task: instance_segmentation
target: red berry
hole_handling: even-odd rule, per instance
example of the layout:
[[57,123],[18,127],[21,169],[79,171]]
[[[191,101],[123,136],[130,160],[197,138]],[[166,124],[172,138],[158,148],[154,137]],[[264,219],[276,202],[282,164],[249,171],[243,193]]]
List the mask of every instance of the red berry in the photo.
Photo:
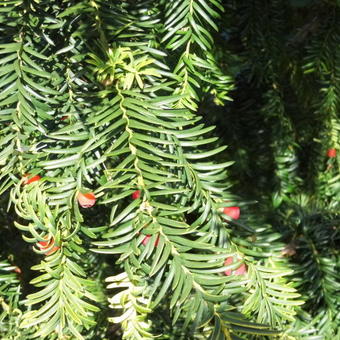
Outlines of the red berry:
[[141,192],[140,190],[137,190],[133,192],[132,195],[132,199],[135,200],[139,198],[140,198]]
[[24,174],[24,178],[25,178],[23,182],[24,185],[29,184],[30,184],[41,179],[42,178],[38,175],[35,175],[31,177],[30,177],[31,175],[30,174],[26,174],[25,176]]
[[37,245],[41,250],[45,250],[50,249],[49,251],[45,253],[46,256],[50,255],[57,251],[59,248],[58,246],[54,245],[54,239],[53,237],[49,239],[47,235],[43,238],[47,241],[39,241]]
[[[233,257],[228,257],[224,262],[224,266],[231,265],[233,262]],[[230,268],[229,270],[227,270],[223,273],[227,276],[230,276],[232,274],[232,270]]]
[[53,246],[51,250],[49,250],[46,254],[46,256],[50,255],[56,252],[60,247],[56,246]]
[[48,240],[48,237],[46,236],[43,238],[47,240],[48,241],[39,241],[38,243],[38,247],[42,249],[47,248],[53,243],[53,240],[51,239]]
[[68,116],[63,116],[59,119],[62,121],[66,120],[70,117]]
[[223,209],[223,213],[236,220],[239,219],[240,215],[240,208],[235,206],[236,207],[226,207]]
[[84,208],[89,208],[95,205],[96,199],[95,194],[91,192],[87,193],[83,193],[79,192],[77,198],[79,205]]
[[[142,243],[145,247],[149,241],[151,237],[152,236],[148,234],[142,241]],[[160,236],[158,235],[156,240],[154,244],[155,247],[157,247],[159,243]]]
[[[247,268],[246,264],[242,263],[237,269],[233,271],[234,270],[227,270],[224,272],[225,276],[238,275],[243,275],[247,273]],[[224,266],[230,265],[235,262],[233,257],[228,257],[224,262]]]
[[142,243],[145,247],[149,241],[149,240],[151,237],[151,235],[146,235],[144,239],[143,238]]
[[327,157],[331,158],[335,158],[337,153],[337,152],[335,148],[331,148],[329,149],[328,149],[327,153]]
[[247,273],[247,267],[245,263],[242,263],[240,267],[239,268],[235,270],[234,275],[242,275]]
[[19,267],[15,267],[14,269],[14,273],[15,272],[19,274],[23,273],[22,272],[20,268]]

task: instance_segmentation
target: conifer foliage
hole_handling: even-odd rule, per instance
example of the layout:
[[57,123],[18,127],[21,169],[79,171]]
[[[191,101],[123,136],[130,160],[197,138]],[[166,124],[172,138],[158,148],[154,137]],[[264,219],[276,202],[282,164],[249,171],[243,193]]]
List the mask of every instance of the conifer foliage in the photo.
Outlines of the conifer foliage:
[[[340,96],[339,19],[340,7],[336,1],[259,1],[185,0],[59,0],[0,0],[0,338],[5,339],[222,339],[329,339],[339,335],[339,255],[336,245],[339,240],[339,100]],[[309,22],[300,22],[303,15]],[[333,20],[323,20],[328,14]],[[216,131],[211,121],[218,123]]]

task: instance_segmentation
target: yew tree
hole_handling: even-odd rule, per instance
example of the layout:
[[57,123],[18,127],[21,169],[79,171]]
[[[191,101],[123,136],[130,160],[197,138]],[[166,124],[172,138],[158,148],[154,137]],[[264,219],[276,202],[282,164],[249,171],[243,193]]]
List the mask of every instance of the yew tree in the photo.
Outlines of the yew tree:
[[241,339],[334,340],[340,335],[339,282],[340,132],[340,3],[336,0],[250,0],[2,0],[0,4],[0,338],[9,340],[44,339],[124,339],[128,340],[181,339],[237,340]]

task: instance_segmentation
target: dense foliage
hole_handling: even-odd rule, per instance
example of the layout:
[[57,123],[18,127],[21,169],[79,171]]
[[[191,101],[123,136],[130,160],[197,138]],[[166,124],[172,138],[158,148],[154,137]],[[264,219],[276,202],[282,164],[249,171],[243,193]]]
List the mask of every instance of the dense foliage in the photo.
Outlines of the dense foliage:
[[0,339],[227,339],[336,339],[339,335],[339,276],[340,128],[340,3],[336,0],[245,1],[207,0],[5,0],[0,3]]

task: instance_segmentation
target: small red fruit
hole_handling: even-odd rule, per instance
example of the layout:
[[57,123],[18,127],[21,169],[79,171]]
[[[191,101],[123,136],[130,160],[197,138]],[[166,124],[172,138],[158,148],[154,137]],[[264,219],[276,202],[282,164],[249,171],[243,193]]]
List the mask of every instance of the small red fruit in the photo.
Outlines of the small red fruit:
[[133,192],[132,195],[131,194],[133,200],[135,200],[139,198],[140,198],[141,194],[141,191],[139,190],[137,190]]
[[68,116],[63,116],[59,119],[62,121],[66,120],[70,117]]
[[38,246],[41,250],[45,250],[50,249],[49,251],[45,253],[46,256],[50,255],[57,251],[59,248],[58,246],[54,245],[54,239],[53,237],[49,239],[47,235],[43,238],[47,241],[42,241],[38,242]]
[[[145,247],[149,241],[149,240],[152,236],[148,234],[142,241],[142,243]],[[159,239],[160,237],[159,234],[154,244],[155,247],[157,247],[159,243]]]
[[[227,270],[224,272],[225,276],[238,275],[242,275],[247,273],[247,267],[245,263],[242,263],[237,269],[233,271],[234,270]],[[234,258],[232,257],[228,257],[224,262],[224,266],[230,265],[234,263]]]
[[240,208],[235,206],[236,207],[226,207],[223,209],[223,213],[236,220],[239,219],[240,215]]
[[[228,257],[224,262],[224,266],[231,265],[233,262],[233,257]],[[232,270],[230,268],[229,270],[227,270],[223,273],[227,276],[230,276],[232,274]]]
[[47,248],[52,245],[53,241],[54,243],[53,238],[49,239],[48,238],[47,234],[45,237],[44,235],[44,239],[47,241],[39,241],[38,243],[38,247],[41,248]]
[[335,148],[331,148],[329,149],[328,149],[327,153],[327,157],[331,158],[335,158],[337,153],[337,152]]
[[19,274],[23,273],[22,272],[20,268],[16,266],[14,269],[14,273],[15,272]]
[[247,273],[247,267],[245,263],[242,263],[240,267],[239,268],[235,270],[234,275],[243,275]]
[[25,185],[30,184],[41,179],[41,178],[39,175],[35,175],[31,177],[30,177],[31,175],[30,174],[26,174],[25,176],[24,174],[24,179],[23,184]]
[[151,235],[146,235],[144,239],[143,238],[142,243],[145,247],[149,241],[149,240],[151,237]]
[[95,205],[96,199],[95,194],[91,192],[87,193],[83,193],[79,192],[77,198],[79,205],[84,208],[89,208]]

